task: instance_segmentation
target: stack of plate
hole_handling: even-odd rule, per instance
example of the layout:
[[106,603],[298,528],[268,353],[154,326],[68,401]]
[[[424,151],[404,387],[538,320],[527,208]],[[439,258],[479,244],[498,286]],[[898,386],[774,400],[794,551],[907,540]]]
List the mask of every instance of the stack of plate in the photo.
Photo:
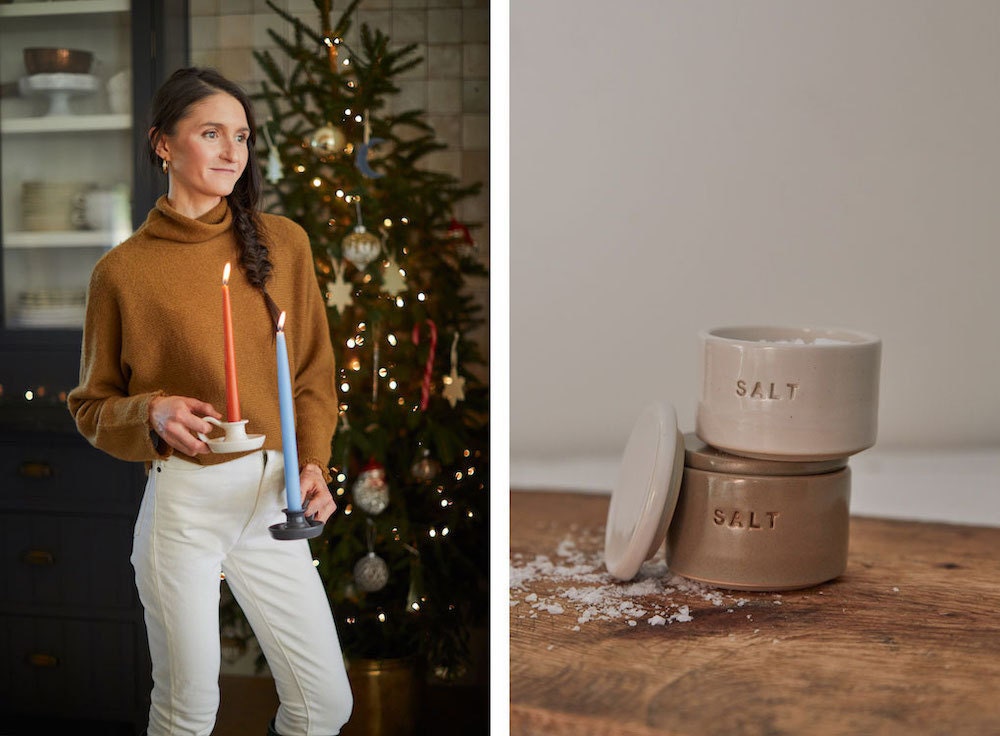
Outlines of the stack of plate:
[[25,181],[22,185],[22,229],[28,231],[65,231],[74,229],[73,210],[81,205],[77,198],[87,185],[81,182]]
[[13,326],[22,327],[81,327],[84,320],[86,295],[84,291],[59,290],[40,290],[19,293],[18,305],[13,318]]

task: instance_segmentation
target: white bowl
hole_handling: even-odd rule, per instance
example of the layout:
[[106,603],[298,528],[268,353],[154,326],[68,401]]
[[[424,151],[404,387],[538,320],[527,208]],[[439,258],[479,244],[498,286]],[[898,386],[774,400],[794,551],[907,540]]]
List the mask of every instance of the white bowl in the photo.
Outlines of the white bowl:
[[876,439],[881,346],[878,336],[850,330],[807,327],[755,326],[720,328],[700,333],[703,349],[701,398],[697,409],[696,434],[707,444],[730,453],[756,458],[786,460],[822,460],[852,455],[874,445]]

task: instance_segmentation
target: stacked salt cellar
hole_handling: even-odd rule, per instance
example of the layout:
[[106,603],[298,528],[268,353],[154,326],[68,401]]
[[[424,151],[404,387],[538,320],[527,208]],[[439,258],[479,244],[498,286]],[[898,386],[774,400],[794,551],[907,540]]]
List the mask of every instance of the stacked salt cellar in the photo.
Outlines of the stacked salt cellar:
[[846,567],[849,526],[850,473],[848,457],[872,446],[876,439],[881,343],[874,335],[839,329],[764,327],[733,327],[702,332],[702,388],[694,434],[680,436],[673,407],[655,402],[641,414],[629,439],[607,517],[605,556],[609,572],[621,579],[632,579],[645,559],[652,558],[666,537],[668,567],[680,575],[727,589],[776,591],[807,587],[838,577]]

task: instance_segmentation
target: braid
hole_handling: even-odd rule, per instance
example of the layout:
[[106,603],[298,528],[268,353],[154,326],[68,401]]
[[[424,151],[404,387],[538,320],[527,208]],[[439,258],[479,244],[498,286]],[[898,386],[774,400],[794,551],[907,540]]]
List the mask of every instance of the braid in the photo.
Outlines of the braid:
[[233,229],[237,241],[239,253],[239,262],[250,284],[258,288],[264,289],[273,267],[269,259],[269,250],[266,244],[260,239],[261,225],[259,215],[254,211],[245,209],[235,202],[236,197],[230,197],[230,208],[233,214]]
[[254,209],[247,209],[240,200],[235,191],[229,198],[229,203],[233,216],[233,229],[238,248],[239,264],[251,285],[260,289],[263,294],[275,326],[280,315],[280,310],[267,291],[266,284],[274,267],[269,258],[269,248],[261,237],[262,225],[258,212]]

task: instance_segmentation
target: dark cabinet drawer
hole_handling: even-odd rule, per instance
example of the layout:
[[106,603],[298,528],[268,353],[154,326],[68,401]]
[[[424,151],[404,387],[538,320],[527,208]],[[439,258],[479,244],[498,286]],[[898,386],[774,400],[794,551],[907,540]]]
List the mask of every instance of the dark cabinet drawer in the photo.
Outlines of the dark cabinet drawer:
[[103,516],[84,517],[46,514],[0,513],[0,601],[4,604],[79,606],[96,609],[131,609],[137,605],[130,561],[133,522],[127,517]]
[[138,623],[63,619],[30,618],[6,616],[0,618],[0,699],[0,712],[11,714],[37,712],[53,717],[72,715],[85,718],[132,719],[143,696],[136,689],[147,686],[148,677],[138,677],[136,650],[139,639]]
[[17,444],[0,441],[0,508],[44,508],[86,510],[137,508],[143,485],[143,472],[140,465],[117,460],[75,438],[40,439],[36,441],[22,441]]

